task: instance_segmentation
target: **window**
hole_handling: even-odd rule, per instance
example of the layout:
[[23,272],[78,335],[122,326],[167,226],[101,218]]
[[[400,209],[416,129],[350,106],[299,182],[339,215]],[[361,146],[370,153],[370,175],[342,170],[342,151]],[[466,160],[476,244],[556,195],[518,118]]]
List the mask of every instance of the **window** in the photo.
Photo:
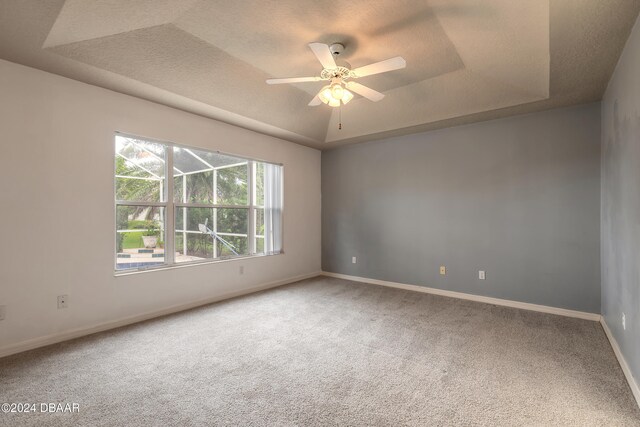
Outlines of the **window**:
[[214,152],[145,140],[118,134],[115,138],[116,255],[116,270],[138,269],[209,260],[281,253],[282,246],[282,166]]

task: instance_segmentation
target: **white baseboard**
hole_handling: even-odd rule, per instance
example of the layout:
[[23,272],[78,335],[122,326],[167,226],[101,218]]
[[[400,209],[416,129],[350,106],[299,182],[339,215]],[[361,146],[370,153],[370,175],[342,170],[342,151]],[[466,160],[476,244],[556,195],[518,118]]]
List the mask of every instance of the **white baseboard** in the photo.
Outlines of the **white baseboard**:
[[59,333],[48,335],[27,340],[11,345],[0,347],[0,358],[41,347],[120,327],[140,322],[165,315],[171,314],[220,301],[280,286],[321,275],[321,271],[267,283],[244,289],[189,303],[172,306],[167,308],[94,325],[75,329]]
[[594,321],[600,321],[602,315],[595,313],[591,313],[528,303],[464,293],[421,286],[361,277],[323,271],[321,275],[360,282],[408,290],[467,300],[497,305],[564,316]]
[[639,407],[640,407],[640,389],[626,361],[616,340],[608,326],[603,316],[600,321],[600,322],[605,333],[611,345],[620,365],[629,385]]

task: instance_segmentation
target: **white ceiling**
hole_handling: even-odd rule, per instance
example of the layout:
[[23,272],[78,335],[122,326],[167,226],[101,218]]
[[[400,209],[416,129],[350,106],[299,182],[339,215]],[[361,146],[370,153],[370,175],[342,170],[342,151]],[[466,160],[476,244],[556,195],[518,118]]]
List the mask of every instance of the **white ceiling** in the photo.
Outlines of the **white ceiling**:
[[[161,0],[39,0],[0,0],[0,58],[11,60],[319,148],[360,141],[600,99],[640,7],[636,0],[450,0],[369,2],[364,0],[338,1],[281,0],[277,1]],[[377,103],[358,97],[342,109],[342,130],[338,130],[338,110],[322,105],[313,108],[306,105],[324,83],[272,86],[264,84],[267,78],[318,75],[322,68],[306,45],[311,42],[341,42],[347,47],[341,58],[356,67],[400,55],[406,59],[408,68],[358,80],[387,96]]]

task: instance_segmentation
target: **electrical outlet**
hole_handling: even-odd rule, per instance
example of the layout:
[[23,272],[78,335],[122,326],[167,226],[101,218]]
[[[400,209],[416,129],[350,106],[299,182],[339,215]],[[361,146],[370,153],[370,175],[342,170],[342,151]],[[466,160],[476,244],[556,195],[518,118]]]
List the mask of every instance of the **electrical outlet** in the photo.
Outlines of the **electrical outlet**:
[[440,266],[440,275],[446,275],[446,266]]
[[244,274],[244,266],[241,265],[239,268],[239,274],[242,275]]
[[480,280],[484,280],[486,279],[485,272],[486,271],[480,270],[478,273],[478,279]]
[[352,263],[355,264],[356,264],[357,260],[357,259],[354,255],[352,258]]
[[6,306],[4,305],[0,305],[0,321],[4,320],[6,316]]
[[622,324],[623,330],[626,330],[626,318],[625,313],[622,313]]
[[57,297],[58,305],[58,309],[63,309],[68,307],[68,295],[61,295]]

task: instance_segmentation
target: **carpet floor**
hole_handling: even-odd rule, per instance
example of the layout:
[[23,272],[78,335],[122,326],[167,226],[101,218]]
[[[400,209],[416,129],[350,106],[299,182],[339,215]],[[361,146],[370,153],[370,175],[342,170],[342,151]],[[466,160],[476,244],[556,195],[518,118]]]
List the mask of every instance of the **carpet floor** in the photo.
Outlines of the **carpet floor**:
[[79,413],[37,414],[0,414],[0,425],[103,426],[147,426],[252,425],[258,426],[321,425],[377,426],[484,425],[556,425],[597,426],[640,425],[640,412],[599,323],[329,278],[320,277],[0,359],[0,402],[39,402],[79,403]]

